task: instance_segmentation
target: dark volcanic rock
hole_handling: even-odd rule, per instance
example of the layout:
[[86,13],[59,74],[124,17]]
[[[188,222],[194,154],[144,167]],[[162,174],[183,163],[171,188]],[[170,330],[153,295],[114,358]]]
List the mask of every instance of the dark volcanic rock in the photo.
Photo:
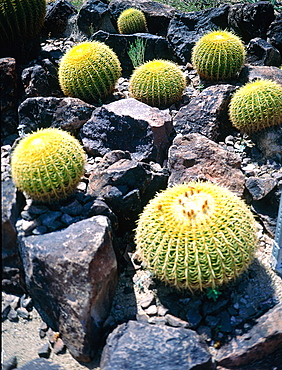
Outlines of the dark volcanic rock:
[[257,37],[258,38],[251,39],[247,47],[247,62],[253,65],[257,65],[272,66],[280,67],[281,63],[281,56],[279,51],[267,41]]
[[142,369],[151,370],[160,368],[164,370],[193,370],[210,370],[215,369],[215,365],[212,360],[211,356],[206,345],[197,333],[189,329],[147,324],[134,321],[130,321],[117,327],[109,336],[103,351],[100,366],[101,370],[118,370],[123,369],[138,370]]
[[89,362],[93,357],[100,344],[102,325],[109,313],[117,281],[117,263],[112,244],[112,235],[108,219],[104,216],[96,216],[76,223],[63,230],[43,235],[24,237],[20,240],[20,251],[25,271],[27,288],[38,310],[46,323],[54,330],[60,332],[62,339],[71,353],[78,361]]
[[267,34],[267,41],[269,42],[276,48],[280,51],[282,57],[282,13],[280,13],[276,18],[270,25]]

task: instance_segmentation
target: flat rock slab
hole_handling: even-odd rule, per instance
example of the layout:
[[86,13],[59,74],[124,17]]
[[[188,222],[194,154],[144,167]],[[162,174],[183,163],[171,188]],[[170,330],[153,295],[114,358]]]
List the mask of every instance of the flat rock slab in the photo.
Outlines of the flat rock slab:
[[215,365],[206,345],[197,333],[189,329],[146,324],[135,321],[129,321],[117,327],[109,336],[103,351],[100,366],[100,370],[119,370],[123,369],[138,370],[155,370],[159,369],[166,370],[193,370],[208,370],[215,369]]

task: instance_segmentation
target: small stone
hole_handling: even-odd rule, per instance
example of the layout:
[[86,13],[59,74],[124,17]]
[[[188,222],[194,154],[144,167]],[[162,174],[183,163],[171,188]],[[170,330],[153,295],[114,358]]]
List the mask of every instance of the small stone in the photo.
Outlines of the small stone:
[[8,316],[7,317],[9,321],[13,322],[17,322],[19,319],[17,311],[15,309],[11,309],[9,312]]
[[189,328],[190,326],[188,322],[181,319],[177,317],[170,314],[167,314],[164,316],[167,321],[167,323],[169,326],[176,327]]
[[63,354],[64,353],[66,349],[65,344],[64,344],[62,339],[60,338],[58,338],[55,343],[53,347],[53,350],[56,355],[61,354]]
[[31,312],[33,308],[33,303],[32,298],[29,297],[29,298],[24,299],[22,303],[22,307],[26,309],[29,312]]
[[158,306],[157,308],[157,312],[159,316],[165,316],[169,310],[167,310],[169,309],[163,306]]
[[211,341],[212,339],[212,331],[210,327],[202,325],[201,324],[197,330],[197,333],[203,337],[205,341]]
[[46,331],[47,332],[49,328],[47,324],[44,322],[43,322],[40,327],[39,330],[39,335],[42,340],[46,335]]
[[150,306],[143,311],[145,311],[147,315],[152,316],[157,314],[157,309],[156,305],[152,305]]
[[47,358],[47,360],[50,356],[51,352],[51,348],[49,343],[48,342],[44,344],[38,351],[38,356],[42,358]]
[[59,333],[55,332],[50,328],[49,328],[46,333],[47,337],[49,341],[52,345],[55,343],[59,336]]
[[144,309],[148,308],[155,300],[155,298],[153,294],[150,294],[148,295],[140,301],[140,306]]
[[189,309],[187,312],[186,316],[188,321],[190,325],[188,326],[193,329],[194,329],[198,327],[202,319],[202,318],[201,314],[200,314],[198,309]]
[[21,307],[17,309],[17,312],[18,316],[24,319],[28,320],[32,317],[30,317],[30,313],[28,312],[26,308],[22,307]]

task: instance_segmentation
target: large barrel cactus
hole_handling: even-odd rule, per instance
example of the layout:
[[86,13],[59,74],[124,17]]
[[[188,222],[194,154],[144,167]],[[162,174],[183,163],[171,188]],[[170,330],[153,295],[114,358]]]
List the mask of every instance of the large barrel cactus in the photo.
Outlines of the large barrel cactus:
[[210,288],[214,289],[238,277],[249,265],[252,260],[256,246],[256,230],[254,217],[249,209],[241,199],[227,189],[208,182],[191,182],[186,184],[176,185],[158,194],[147,204],[139,218],[136,233],[137,254],[160,280],[179,289],[187,289],[194,291]]
[[248,83],[237,90],[230,101],[229,113],[232,125],[240,131],[246,133],[251,133],[262,130],[268,127],[274,126],[282,123],[282,86],[272,80],[264,79]]
[[97,103],[101,101],[113,92],[116,83],[121,74],[121,68],[119,60],[117,56],[112,49],[102,42],[95,41],[93,42],[83,42],[73,47],[62,57],[59,68],[59,80],[61,88],[65,95],[79,98],[89,103]]
[[192,63],[199,75],[204,80],[210,80],[214,81],[232,79],[241,69],[245,60],[245,49],[244,45],[238,36],[237,36],[229,31],[215,31],[209,32],[201,37],[195,45],[192,51]]
[[43,25],[46,12],[46,0],[0,0],[0,48],[7,49],[5,48],[11,49],[16,46],[34,39],[39,33]]
[[129,91],[132,97],[149,105],[159,107],[159,108],[166,107],[174,103],[178,102],[181,98],[186,85],[185,77],[182,71],[175,63],[165,60],[152,60],[136,68],[131,77],[129,83]]
[[146,32],[147,30],[146,18],[143,12],[137,9],[133,8],[129,8],[125,10],[119,15],[117,22],[118,30],[120,34],[131,34],[135,33]]
[[15,184],[18,189],[24,192],[36,201],[45,202],[53,202],[65,198],[74,192],[84,172],[85,154],[83,149],[79,141],[66,131],[50,128],[37,131],[20,140],[12,154],[11,163],[12,177]]

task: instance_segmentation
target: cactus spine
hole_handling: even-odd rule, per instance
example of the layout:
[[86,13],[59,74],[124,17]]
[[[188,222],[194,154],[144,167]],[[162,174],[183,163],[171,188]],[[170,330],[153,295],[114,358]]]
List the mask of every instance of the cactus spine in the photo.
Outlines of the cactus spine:
[[118,58],[114,51],[105,44],[101,42],[96,41],[94,42],[87,42],[81,43],[73,47],[65,54],[61,60],[59,68],[59,80],[61,88],[65,95],[79,98],[89,103],[97,103],[104,99],[113,92],[116,83],[121,74],[121,66]]
[[164,60],[152,60],[136,68],[132,75],[129,82],[129,91],[132,97],[149,105],[159,107],[167,107],[172,104],[179,101],[181,98],[186,85],[185,77],[182,71],[175,63]]
[[239,37],[230,32],[224,31],[213,31],[202,36],[195,45],[192,51],[192,63],[201,78],[205,80],[210,80],[214,81],[230,79],[236,76],[236,75],[241,69],[245,60],[245,49],[243,44]]
[[125,10],[119,15],[117,22],[118,30],[120,34],[129,34],[147,32],[147,27],[146,20],[145,16],[143,12],[137,9],[133,8],[129,8]]
[[65,198],[74,192],[84,172],[85,155],[82,147],[78,140],[68,133],[58,129],[48,128],[33,133],[22,139],[17,145],[12,154],[11,163],[12,177],[15,184],[18,189],[24,192],[36,201],[45,202],[51,202]]
[[257,80],[253,82],[250,82],[238,89],[233,96],[230,103],[229,112],[230,119],[234,127],[240,131],[246,133],[252,133],[282,123],[282,86],[273,81],[265,79],[266,80]]
[[137,247],[137,253],[155,275],[160,280],[179,289],[186,288],[192,291],[210,288],[214,289],[226,283],[240,275],[249,265],[252,260],[256,244],[255,220],[250,210],[241,199],[226,189],[207,182],[190,182],[186,184],[176,185],[156,195],[145,207],[138,220],[135,239]]

